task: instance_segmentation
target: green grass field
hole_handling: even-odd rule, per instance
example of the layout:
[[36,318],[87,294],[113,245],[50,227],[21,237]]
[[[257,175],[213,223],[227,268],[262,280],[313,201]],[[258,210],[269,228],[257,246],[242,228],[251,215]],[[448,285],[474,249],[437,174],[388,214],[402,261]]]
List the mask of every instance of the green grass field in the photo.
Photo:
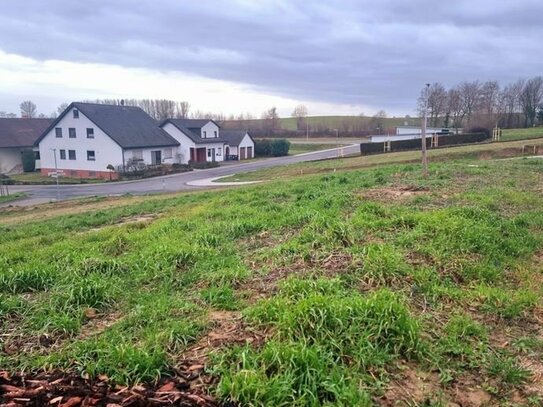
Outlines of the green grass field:
[[[380,154],[366,155],[362,156],[358,155],[337,160],[332,159],[312,162],[304,162],[281,167],[274,167],[245,173],[241,173],[219,179],[218,182],[242,181],[255,181],[270,180],[277,177],[288,178],[320,173],[332,173],[336,171],[351,171],[366,168],[370,168],[390,164],[419,162],[421,158],[421,151],[405,151]],[[495,143],[486,143],[429,150],[428,154],[430,162],[435,161],[487,159],[512,157],[532,154],[534,144],[543,152],[543,140],[515,141]],[[522,146],[532,146],[522,153]]]
[[536,127],[534,128],[508,129],[503,129],[501,141],[506,141],[526,139],[539,138],[543,138],[543,127]]
[[[358,124],[368,124],[372,121],[372,117],[360,116],[309,116],[307,120],[310,126],[314,129],[321,127],[333,129],[333,128],[342,129],[344,125],[348,123],[350,126]],[[387,128],[405,125],[406,121],[409,126],[418,126],[420,123],[420,119],[413,117],[409,118],[399,117],[394,117],[390,118],[382,118],[383,127]],[[296,119],[292,117],[279,118],[281,127],[284,130],[288,130],[292,131],[297,129]],[[262,121],[259,119],[249,121],[253,123]]]
[[[318,125],[321,125],[328,128],[336,128],[340,129],[345,122],[351,123],[366,123],[372,120],[372,117],[349,116],[311,116],[307,118],[309,125],[314,127]],[[397,118],[383,118],[384,127],[404,126],[407,120],[408,125],[417,125],[420,123],[420,119],[416,118],[408,118],[401,117]],[[281,126],[284,130],[297,130],[296,120],[294,117],[280,118]]]
[[[475,156],[432,161],[428,179],[421,178],[418,163],[380,164],[373,168],[354,168],[356,158],[344,160],[343,171],[320,173],[243,188],[158,197],[101,198],[77,202],[0,213],[0,368],[31,375],[51,369],[121,385],[143,383],[149,386],[159,377],[180,376],[190,383],[183,390],[246,406],[446,406],[459,405],[540,406],[543,401],[541,374],[543,367],[543,251],[543,159],[488,160],[482,161]],[[329,163],[317,163],[315,168],[324,169]]]

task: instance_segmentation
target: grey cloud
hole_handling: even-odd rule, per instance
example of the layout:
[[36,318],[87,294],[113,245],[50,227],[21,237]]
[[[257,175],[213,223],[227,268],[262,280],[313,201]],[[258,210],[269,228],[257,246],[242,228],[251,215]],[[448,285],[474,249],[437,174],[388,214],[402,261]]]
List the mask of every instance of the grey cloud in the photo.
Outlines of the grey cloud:
[[251,84],[273,93],[296,98],[335,103],[362,104],[399,111],[411,112],[422,83],[438,81],[451,85],[462,80],[477,79],[513,80],[521,76],[543,74],[543,61],[537,57],[543,32],[539,19],[543,12],[543,4],[530,0],[496,2],[488,0],[447,2],[426,0],[338,1],[222,1],[202,0],[197,2],[176,0],[154,1],[135,0],[57,1],[29,0],[4,4],[0,20],[0,50],[40,59],[51,58],[82,62],[97,62],[164,70],[178,70],[208,77]]

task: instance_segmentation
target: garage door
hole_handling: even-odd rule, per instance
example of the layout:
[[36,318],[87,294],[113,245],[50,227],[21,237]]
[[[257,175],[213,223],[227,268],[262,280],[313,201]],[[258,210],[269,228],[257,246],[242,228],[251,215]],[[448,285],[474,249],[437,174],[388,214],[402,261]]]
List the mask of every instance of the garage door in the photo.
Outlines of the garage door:
[[247,158],[253,158],[253,147],[251,146],[249,147],[247,147]]
[[240,147],[240,160],[242,160],[246,159],[246,148],[244,147]]

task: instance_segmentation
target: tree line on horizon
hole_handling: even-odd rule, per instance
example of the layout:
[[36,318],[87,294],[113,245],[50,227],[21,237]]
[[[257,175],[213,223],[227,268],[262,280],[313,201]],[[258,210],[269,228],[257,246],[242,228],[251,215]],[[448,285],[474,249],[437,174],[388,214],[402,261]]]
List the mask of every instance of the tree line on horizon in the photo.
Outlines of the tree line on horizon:
[[508,128],[531,127],[543,123],[543,79],[540,75],[529,79],[521,79],[503,86],[497,81],[493,80],[482,82],[478,81],[462,82],[451,88],[447,89],[443,84],[436,82],[423,89],[418,99],[417,109],[421,117],[424,110],[425,100],[427,105],[428,124],[434,127],[452,127],[457,129],[463,127],[483,127],[488,129],[496,127]]
[[[441,82],[436,82],[423,89],[417,101],[417,113],[422,116],[425,103],[427,107],[428,125],[432,127],[463,128],[482,127],[488,129],[495,127],[509,128],[528,127],[543,124],[543,77],[538,76],[528,79],[521,79],[503,86],[497,81],[464,81],[448,89]],[[307,133],[323,135],[330,135],[337,131],[343,135],[363,136],[376,133],[383,134],[392,129],[387,129],[387,113],[383,110],[370,117],[364,115],[354,116],[336,117],[332,129],[329,122],[310,120],[306,105],[297,105],[290,116],[296,120],[296,130],[284,129],[276,107],[272,107],[264,111],[259,118],[249,113],[242,113],[236,116],[198,110],[190,112],[190,102],[162,99],[98,99],[85,102],[139,107],[156,120],[175,118],[213,119],[226,128],[240,128],[249,131],[256,136],[270,136],[281,135],[300,136]],[[21,117],[35,118],[58,117],[67,107],[68,103],[61,104],[56,111],[48,115],[38,112],[36,104],[29,100],[20,104]],[[0,117],[18,117],[13,113],[0,112]],[[413,118],[406,114],[405,119],[411,123]]]

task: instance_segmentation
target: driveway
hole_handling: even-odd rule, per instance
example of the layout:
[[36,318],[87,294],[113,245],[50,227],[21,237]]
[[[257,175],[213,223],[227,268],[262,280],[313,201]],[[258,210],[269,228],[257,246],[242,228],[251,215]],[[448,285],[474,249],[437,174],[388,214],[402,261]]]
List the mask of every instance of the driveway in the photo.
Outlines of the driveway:
[[[91,196],[101,196],[131,194],[139,195],[143,194],[194,190],[211,187],[204,182],[204,186],[198,186],[198,181],[214,178],[227,176],[243,172],[249,172],[261,169],[302,162],[334,158],[341,154],[350,155],[359,153],[359,143],[348,146],[290,156],[257,160],[245,163],[225,163],[221,167],[151,178],[140,180],[99,184],[60,185],[58,188],[59,200],[63,200]],[[27,206],[57,200],[57,185],[25,185],[23,186],[10,186],[10,193],[25,192],[29,198],[1,204],[0,207],[10,205]],[[219,183],[216,187],[227,187],[228,185],[221,186]]]

